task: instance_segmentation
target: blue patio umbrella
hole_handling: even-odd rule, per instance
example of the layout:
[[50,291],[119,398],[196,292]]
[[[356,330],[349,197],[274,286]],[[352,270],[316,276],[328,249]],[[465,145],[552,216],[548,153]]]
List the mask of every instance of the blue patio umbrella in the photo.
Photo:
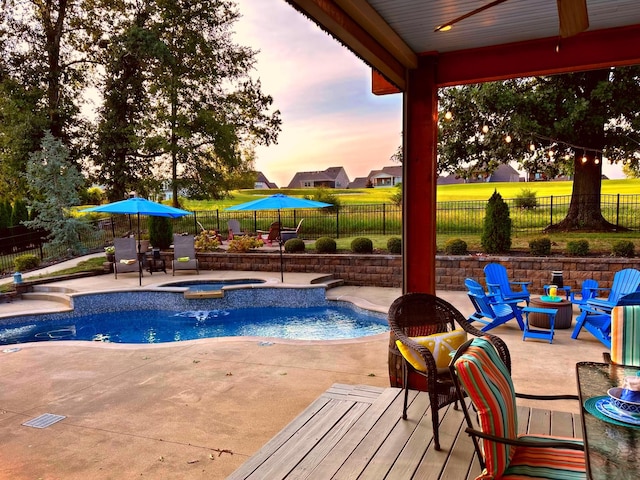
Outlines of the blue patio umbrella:
[[[191,212],[162,204],[138,197],[134,197],[128,199],[81,210],[81,212],[97,212],[117,214],[122,214],[137,215],[138,245],[138,254],[140,254],[141,247],[140,240],[140,215],[177,218],[190,214]],[[141,285],[142,270],[140,268],[139,273],[139,280]]]
[[[327,203],[300,198],[287,196],[279,193],[273,195],[233,206],[226,209],[228,211],[249,211],[278,210],[278,228],[281,228],[280,211],[284,209],[298,209],[321,208],[333,206]],[[280,254],[281,280],[283,283],[283,267],[282,244],[280,232],[278,233],[278,239]]]

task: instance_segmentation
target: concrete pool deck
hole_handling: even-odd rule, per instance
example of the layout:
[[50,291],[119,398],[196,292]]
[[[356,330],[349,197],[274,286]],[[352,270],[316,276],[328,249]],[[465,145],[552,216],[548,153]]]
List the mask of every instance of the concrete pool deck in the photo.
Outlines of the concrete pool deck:
[[[334,383],[388,386],[388,334],[352,341],[315,342],[252,338],[210,339],[150,346],[70,342],[39,343],[0,347],[0,479],[105,479],[142,478],[165,479],[222,479],[231,473]],[[577,341],[570,338],[572,329],[557,330],[553,345],[539,340],[522,341],[522,335],[514,321],[491,331],[506,340],[512,356],[514,382],[518,391],[532,393],[576,393],[574,365],[578,361],[601,361],[604,347],[586,332]],[[356,298],[383,311],[401,294],[400,289],[342,286],[327,291],[329,298]],[[116,280],[110,275],[58,282],[56,286],[82,291],[140,289],[136,274],[123,274]],[[196,277],[204,279],[262,278],[279,282],[279,272],[201,272],[199,276],[184,272],[173,277],[162,273],[143,276],[143,286]],[[0,305],[0,315],[63,309],[62,303],[43,300],[18,300]],[[473,310],[465,292],[442,291],[437,294],[453,303],[465,316]],[[43,430],[21,425],[45,412],[67,417]],[[315,275],[285,273],[285,283],[308,284]],[[579,411],[577,402],[552,402],[554,410]]]

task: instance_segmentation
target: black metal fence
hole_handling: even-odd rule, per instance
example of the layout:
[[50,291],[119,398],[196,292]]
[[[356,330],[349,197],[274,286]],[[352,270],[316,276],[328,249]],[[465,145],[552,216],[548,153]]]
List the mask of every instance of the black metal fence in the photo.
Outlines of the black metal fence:
[[[235,219],[240,222],[242,232],[253,233],[259,230],[268,230],[271,223],[278,220],[278,214],[283,227],[296,227],[302,219],[301,238],[312,240],[324,236],[335,238],[374,235],[402,235],[402,210],[400,206],[389,204],[349,205],[338,208],[267,211],[196,211],[191,215],[172,220],[174,233],[198,234],[202,229],[217,230],[225,239],[228,232],[227,220]],[[535,206],[521,207],[521,199],[504,199],[510,208],[514,236],[542,232],[545,227],[560,221],[566,216],[571,200],[570,195],[535,198]],[[437,206],[437,234],[481,234],[487,201],[458,201],[454,202],[439,202]],[[137,217],[128,215],[115,215],[94,220],[95,228],[92,234],[81,239],[86,251],[98,251],[118,237],[137,233]],[[600,197],[602,213],[606,220],[620,227],[640,232],[640,195],[608,195]],[[3,275],[13,271],[15,256],[30,252],[42,259],[61,258],[78,252],[68,252],[64,249],[52,250],[46,244],[22,249],[13,248],[0,255],[0,265]],[[141,231],[147,233],[147,217],[141,217]],[[2,244],[11,245],[14,239],[7,237],[1,239]]]

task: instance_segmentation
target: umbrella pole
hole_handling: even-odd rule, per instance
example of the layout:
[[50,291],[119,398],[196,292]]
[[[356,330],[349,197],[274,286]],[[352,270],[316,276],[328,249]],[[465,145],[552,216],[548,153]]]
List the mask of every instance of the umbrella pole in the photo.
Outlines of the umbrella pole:
[[281,283],[284,283],[283,264],[282,240],[281,235],[281,218],[280,211],[278,208],[278,241],[279,245],[280,263],[281,279]]
[[137,261],[138,259],[139,275],[139,286],[141,286],[142,282],[142,271],[141,250],[141,240],[140,219],[140,215],[138,212],[137,217],[138,242],[137,246],[138,256]]

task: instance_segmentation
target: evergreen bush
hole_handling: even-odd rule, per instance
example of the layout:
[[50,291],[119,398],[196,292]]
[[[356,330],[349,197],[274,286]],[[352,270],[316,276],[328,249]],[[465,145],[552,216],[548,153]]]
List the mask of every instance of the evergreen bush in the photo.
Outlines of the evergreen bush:
[[401,254],[402,250],[402,242],[401,238],[397,237],[392,237],[387,240],[387,248],[390,254]]
[[321,237],[316,240],[315,245],[316,252],[321,253],[335,253],[337,249],[337,245],[335,240],[329,237]]
[[588,240],[583,239],[581,240],[576,240],[567,242],[567,254],[574,256],[584,256],[588,255],[590,247]]
[[154,248],[164,249],[168,249],[171,245],[173,241],[173,226],[169,217],[148,216],[148,221],[149,239]]
[[21,199],[19,199],[14,202],[12,213],[11,222],[12,226],[16,226],[21,225],[23,221],[29,220],[29,214],[26,202]]
[[612,255],[616,257],[625,257],[630,258],[634,257],[634,242],[627,240],[619,240],[613,244],[612,249]]
[[290,253],[299,253],[305,251],[305,244],[303,240],[299,238],[291,238],[284,243],[285,252]]
[[530,254],[537,256],[547,256],[551,254],[551,241],[549,237],[542,237],[533,239],[529,242]]
[[40,262],[39,258],[35,255],[31,254],[24,254],[19,256],[14,259],[14,266],[16,271],[20,272],[37,268],[39,266]]
[[485,253],[505,253],[509,251],[511,247],[511,220],[508,206],[496,189],[488,201],[485,211],[485,217],[483,223],[483,231],[481,241],[482,248]]
[[454,238],[456,239],[451,239],[446,242],[445,247],[445,253],[452,255],[466,255],[468,252],[468,247],[467,243],[463,240],[459,238]]
[[351,243],[351,250],[355,253],[368,254],[373,252],[373,243],[371,239],[364,237],[356,237]]

